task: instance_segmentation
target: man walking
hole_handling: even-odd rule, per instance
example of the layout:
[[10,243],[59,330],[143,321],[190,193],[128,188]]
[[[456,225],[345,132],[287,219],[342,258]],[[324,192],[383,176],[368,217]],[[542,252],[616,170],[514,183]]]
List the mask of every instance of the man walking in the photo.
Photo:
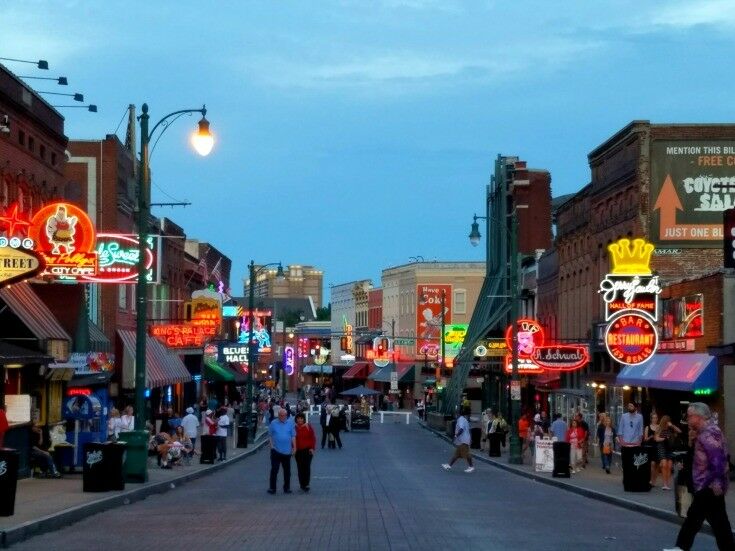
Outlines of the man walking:
[[465,470],[466,474],[474,471],[473,461],[470,451],[470,445],[471,439],[469,423],[467,418],[469,415],[469,409],[463,407],[462,412],[456,423],[454,438],[455,450],[454,454],[449,463],[442,464],[442,467],[446,470],[450,470],[455,462],[461,458],[467,462],[468,466]]
[[278,413],[278,418],[273,420],[269,426],[269,431],[271,451],[271,461],[270,482],[268,493],[272,494],[276,494],[276,485],[279,467],[283,468],[283,491],[287,494],[291,493],[290,486],[291,456],[295,453],[296,445],[296,433],[293,420],[287,418],[287,413],[285,409],[280,409]]
[[722,431],[712,419],[710,408],[705,403],[691,403],[687,411],[687,419],[690,431],[695,431],[693,464],[692,465],[693,499],[688,511],[687,517],[682,525],[676,541],[677,547],[667,551],[690,551],[696,535],[705,520],[709,522],[720,550],[735,550],[735,544],[726,510],[725,497],[729,485],[727,448]]

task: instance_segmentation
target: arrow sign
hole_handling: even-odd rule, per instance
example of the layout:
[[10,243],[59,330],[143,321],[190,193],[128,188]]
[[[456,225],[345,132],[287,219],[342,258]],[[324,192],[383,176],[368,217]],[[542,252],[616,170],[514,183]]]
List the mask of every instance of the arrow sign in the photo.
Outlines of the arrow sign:
[[722,226],[718,224],[676,224],[677,210],[683,212],[684,210],[671,177],[668,173],[654,205],[653,210],[659,210],[659,241],[679,241],[684,240],[707,241],[722,238]]

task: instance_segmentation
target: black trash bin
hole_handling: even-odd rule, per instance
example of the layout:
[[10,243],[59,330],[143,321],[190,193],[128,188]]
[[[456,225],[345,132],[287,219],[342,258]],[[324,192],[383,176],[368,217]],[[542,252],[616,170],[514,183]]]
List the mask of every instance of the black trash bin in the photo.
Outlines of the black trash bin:
[[473,449],[480,449],[481,445],[481,429],[478,427],[474,427],[470,429],[471,439],[470,447]]
[[18,470],[20,454],[17,450],[8,448],[0,448],[0,516],[10,516],[14,515],[14,510]]
[[650,459],[649,450],[641,446],[621,447],[621,455],[623,474],[623,481],[624,491],[633,492],[647,492],[651,490],[650,479]]
[[489,446],[489,457],[501,457],[501,445],[502,435],[497,432],[487,434]]
[[570,454],[571,448],[570,443],[558,441],[552,443],[554,459],[552,474],[552,477],[570,478]]
[[106,443],[103,454],[107,479],[107,490],[120,491],[125,489],[125,464],[127,444],[120,442],[115,443]]
[[214,463],[215,461],[216,453],[217,437],[212,435],[201,435],[201,447],[200,462],[201,464],[208,463]]
[[246,423],[242,423],[237,426],[237,448],[247,448],[248,444],[248,427]]
[[84,444],[83,453],[83,492],[102,492],[107,491],[109,487],[109,483],[107,479],[107,465],[105,459],[107,445],[101,443],[89,442]]

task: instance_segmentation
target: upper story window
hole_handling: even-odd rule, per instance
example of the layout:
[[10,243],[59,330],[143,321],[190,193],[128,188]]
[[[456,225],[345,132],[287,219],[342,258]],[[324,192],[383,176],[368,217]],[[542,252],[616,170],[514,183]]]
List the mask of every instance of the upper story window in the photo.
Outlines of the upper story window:
[[466,314],[467,312],[466,294],[466,290],[462,289],[455,289],[453,298],[454,302],[454,312],[458,314]]
[[18,136],[18,142],[21,146],[25,146],[26,142],[26,136],[24,131],[20,130],[19,129]]

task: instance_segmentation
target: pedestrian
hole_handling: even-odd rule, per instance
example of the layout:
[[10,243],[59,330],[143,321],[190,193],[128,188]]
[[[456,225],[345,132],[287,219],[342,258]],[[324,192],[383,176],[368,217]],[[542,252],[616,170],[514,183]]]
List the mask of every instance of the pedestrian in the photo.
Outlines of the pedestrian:
[[567,424],[562,417],[561,413],[556,412],[553,417],[553,422],[551,423],[550,430],[552,436],[557,438],[557,441],[566,442],[568,428]]
[[121,420],[119,432],[129,432],[134,430],[135,423],[134,412],[133,407],[129,405],[125,408],[124,413],[121,417]]
[[500,434],[501,444],[504,449],[506,446],[506,440],[508,432],[508,424],[503,415],[501,411],[496,409],[494,413],[496,418],[496,423],[497,425],[496,432]]
[[602,425],[598,427],[597,437],[601,455],[602,467],[608,475],[610,472],[614,447],[617,435],[615,430],[612,425],[612,418],[604,414],[601,416],[602,420]]
[[570,462],[571,472],[575,473],[579,472],[583,459],[582,445],[586,438],[586,435],[584,431],[579,425],[576,417],[571,421],[571,425],[567,432],[565,441],[569,442],[570,446]]
[[665,551],[690,551],[696,535],[701,528],[704,520],[708,521],[715,536],[718,547],[721,551],[735,549],[735,543],[727,513],[725,499],[729,481],[728,449],[722,431],[713,420],[710,409],[705,403],[695,402],[688,405],[687,418],[689,430],[695,432],[693,466],[692,464],[693,499],[684,522],[677,537],[676,547]]
[[488,431],[492,416],[490,408],[487,408],[482,415],[481,438],[481,450],[485,451],[485,450],[489,449]]
[[[329,449],[334,449],[338,446],[342,450],[342,444],[340,436],[341,422],[338,416],[338,413],[335,406],[329,405],[326,409],[327,414],[325,419],[326,429],[325,434],[327,435],[328,445]],[[324,433],[322,439],[322,448],[324,444]]]
[[468,466],[465,470],[466,474],[474,471],[473,461],[470,451],[470,444],[471,440],[470,429],[468,419],[469,413],[469,408],[463,408],[460,415],[457,420],[455,428],[454,438],[453,442],[455,446],[455,451],[449,463],[445,463],[441,466],[446,470],[450,470],[455,462],[461,458],[467,462]]
[[584,469],[588,462],[588,451],[589,429],[589,424],[585,421],[584,417],[581,412],[577,412],[576,417],[578,426],[584,431],[585,436],[583,441],[581,442],[582,456],[581,468]]
[[522,447],[522,456],[524,456],[528,448],[529,444],[529,431],[530,423],[529,418],[530,414],[524,414],[526,415],[521,415],[518,421],[518,432]]
[[192,448],[195,448],[200,423],[194,413],[194,409],[191,407],[186,408],[186,414],[181,422],[181,426],[183,429],[186,436],[191,440]]
[[316,436],[312,426],[307,422],[306,417],[302,412],[295,415],[296,428],[295,450],[295,459],[297,467],[300,489],[305,492],[309,492],[310,488],[310,482],[311,464],[316,446]]
[[550,422],[548,414],[545,410],[542,410],[540,414],[541,423],[541,427],[545,436],[549,434],[550,426]]
[[276,494],[276,485],[279,468],[283,469],[283,492],[287,494],[291,493],[290,486],[291,457],[294,453],[296,448],[296,432],[294,424],[292,420],[287,418],[286,411],[282,409],[279,411],[278,418],[272,421],[269,426],[269,431],[271,451],[271,465],[268,494]]
[[222,407],[219,411],[219,415],[216,422],[217,424],[217,429],[215,434],[217,437],[217,441],[218,461],[226,461],[228,428],[230,423],[226,408]]
[[641,414],[637,412],[636,405],[631,401],[627,406],[627,412],[621,415],[618,425],[618,440],[621,447],[627,447],[638,446],[641,444],[643,436],[643,418]]
[[659,429],[659,419],[657,414],[655,411],[650,414],[650,422],[644,429],[644,436],[642,442],[642,444],[649,449],[649,458],[651,466],[651,472],[650,483],[651,487],[655,487],[659,471],[658,456],[656,452],[657,442],[656,444],[655,436]]
[[46,477],[61,478],[61,474],[59,473],[50,453],[44,449],[43,428],[35,423],[31,430],[31,445],[30,456],[36,464],[44,464],[45,472]]
[[662,477],[663,483],[662,490],[671,490],[671,483],[673,459],[673,441],[676,435],[681,433],[680,429],[671,423],[669,415],[664,415],[661,419],[658,429],[654,437],[656,444],[656,456],[661,467]]
[[[117,441],[122,423],[119,410],[113,407],[110,411],[110,416],[108,420],[107,426],[108,440],[115,442]],[[1,443],[0,447],[2,447]]]
[[4,436],[7,431],[9,427],[9,423],[8,423],[4,404],[0,403],[0,448],[2,448],[4,444]]

